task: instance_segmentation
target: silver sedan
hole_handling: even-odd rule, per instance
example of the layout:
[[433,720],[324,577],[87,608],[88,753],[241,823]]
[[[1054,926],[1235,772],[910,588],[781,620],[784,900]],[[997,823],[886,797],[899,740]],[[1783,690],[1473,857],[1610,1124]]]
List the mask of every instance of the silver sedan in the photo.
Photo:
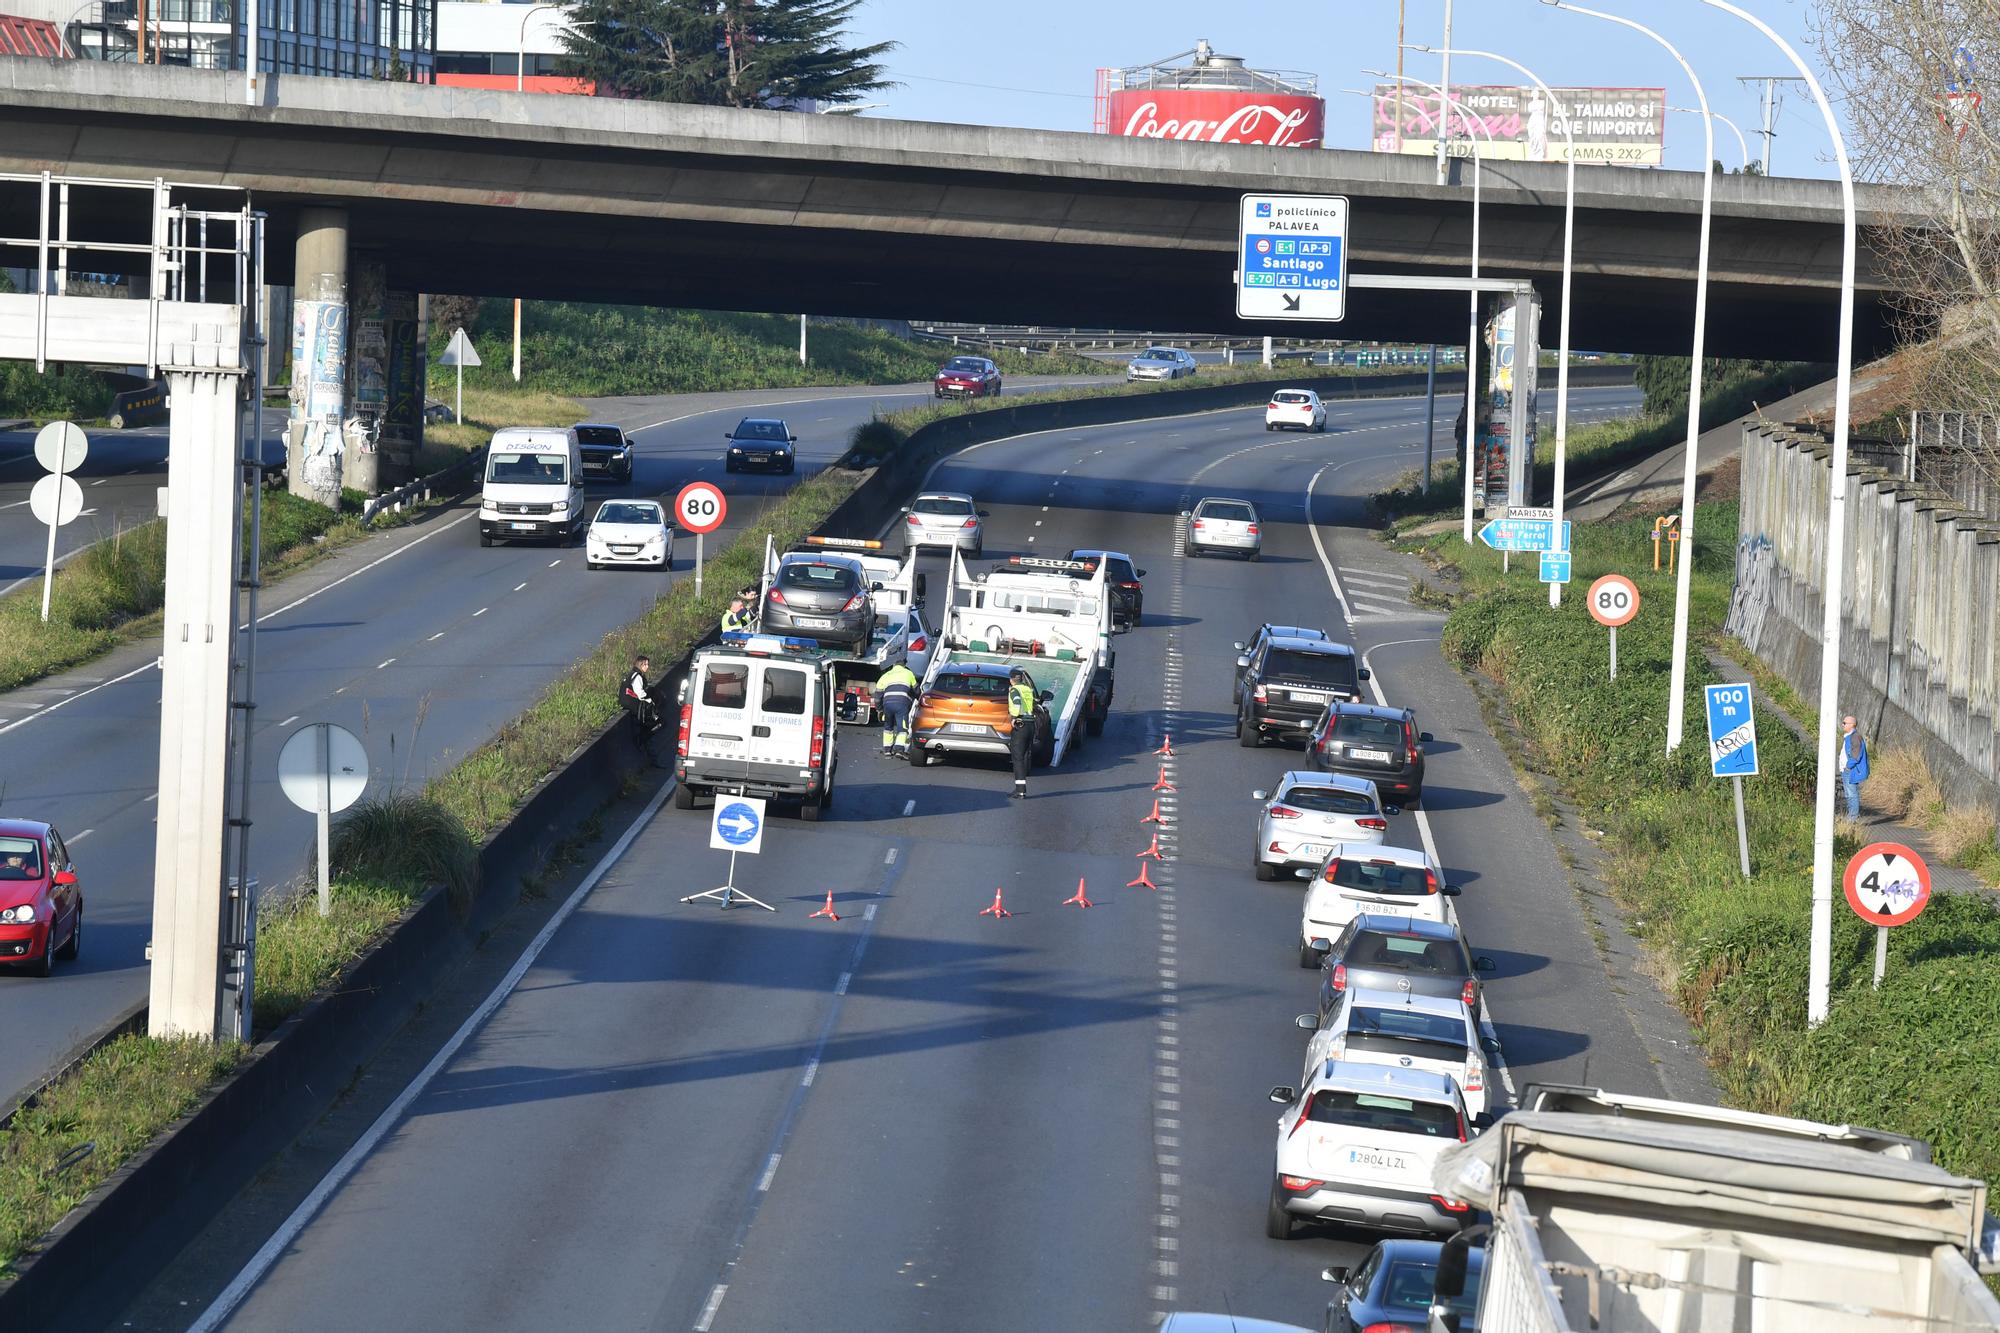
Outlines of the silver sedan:
[[905,550],[927,547],[954,547],[974,559],[983,555],[983,511],[978,510],[971,496],[961,493],[926,492],[917,496],[905,511]]

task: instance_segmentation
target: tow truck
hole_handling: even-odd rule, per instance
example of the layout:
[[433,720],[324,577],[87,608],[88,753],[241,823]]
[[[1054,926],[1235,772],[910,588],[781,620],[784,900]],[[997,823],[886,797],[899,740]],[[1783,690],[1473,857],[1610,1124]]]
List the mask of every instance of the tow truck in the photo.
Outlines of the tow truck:
[[948,600],[940,644],[932,656],[911,721],[910,763],[921,767],[937,756],[957,752],[1007,754],[1010,728],[1006,720],[1005,677],[1015,666],[1027,670],[1044,705],[1047,732],[1039,734],[1035,762],[1054,767],[1083,736],[1101,734],[1112,700],[1115,656],[1110,648],[1112,610],[1104,569],[1088,562],[1018,556],[982,575],[971,576],[958,552],[951,553]]
[[724,792],[797,802],[803,819],[816,822],[833,798],[836,768],[834,657],[811,639],[730,632],[719,645],[698,650],[680,690],[675,805],[682,810],[695,809],[698,800]]
[[[920,680],[926,670],[935,638],[924,619],[921,605],[926,589],[926,577],[916,569],[916,556],[907,554],[901,561],[881,554],[883,542],[871,539],[809,536],[804,541],[809,552],[835,551],[849,556],[862,566],[869,578],[874,630],[865,653],[827,649],[834,680],[835,716],[841,723],[867,725],[876,721],[879,712],[873,693],[875,680],[895,662],[902,661]],[[781,558],[768,536],[761,591],[767,595]]]

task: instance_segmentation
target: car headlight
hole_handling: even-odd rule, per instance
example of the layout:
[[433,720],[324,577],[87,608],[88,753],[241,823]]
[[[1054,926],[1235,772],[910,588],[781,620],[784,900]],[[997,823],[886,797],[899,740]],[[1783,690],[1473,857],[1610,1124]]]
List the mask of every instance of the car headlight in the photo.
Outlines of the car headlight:
[[552,503],[550,511],[552,515],[559,515],[566,514],[568,510],[568,504],[565,500]]
[[743,450],[740,446],[732,445],[730,448],[729,452],[733,454],[739,454],[743,452]]
[[647,539],[646,545],[651,546],[664,546],[666,538],[664,533],[656,533]]
[[0,912],[0,922],[20,924],[28,924],[36,920],[36,913],[32,904],[25,904]]
[[496,502],[491,500],[482,499],[480,508],[482,513],[498,513],[498,506]]

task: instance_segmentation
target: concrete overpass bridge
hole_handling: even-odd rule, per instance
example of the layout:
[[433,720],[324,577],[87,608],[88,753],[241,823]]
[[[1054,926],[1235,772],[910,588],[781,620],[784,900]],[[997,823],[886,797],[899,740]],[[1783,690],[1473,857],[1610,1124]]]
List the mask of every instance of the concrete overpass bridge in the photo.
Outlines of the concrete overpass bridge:
[[[245,188],[271,217],[270,280],[286,282],[301,209],[344,209],[352,247],[385,259],[392,286],[427,291],[752,310],[1116,327],[1169,327],[1454,342],[1466,331],[1462,295],[1354,290],[1342,326],[1257,328],[1234,320],[1231,293],[1236,197],[1249,189],[1350,196],[1352,271],[1463,274],[1470,243],[1470,188],[1435,185],[1429,161],[1363,152],[1286,150],[284,76],[268,78],[261,106],[243,106],[241,76],[219,71],[0,60],[0,168]],[[1714,355],[1830,359],[1839,267],[1839,196],[1832,182],[1730,177],[1718,179],[1709,342]],[[1593,167],[1579,171],[1575,345],[1671,353],[1689,342],[1700,179],[1696,174]],[[1562,168],[1501,162],[1486,168],[1483,271],[1535,280],[1552,316],[1560,301]],[[1856,344],[1863,353],[1887,344],[1884,279],[1863,251]],[[1898,207],[1892,192],[1868,189],[1862,208],[1879,220]],[[0,219],[0,235],[33,233],[20,219]]]

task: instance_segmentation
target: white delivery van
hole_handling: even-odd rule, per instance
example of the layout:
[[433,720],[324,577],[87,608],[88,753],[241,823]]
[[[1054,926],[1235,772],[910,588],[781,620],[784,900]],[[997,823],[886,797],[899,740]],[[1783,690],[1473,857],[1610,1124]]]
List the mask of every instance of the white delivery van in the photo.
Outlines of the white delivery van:
[[581,450],[574,430],[548,427],[507,427],[495,433],[488,447],[479,518],[480,546],[491,546],[495,540],[573,541],[585,530],[586,512]]
[[832,799],[837,764],[833,655],[808,639],[752,634],[697,651],[680,691],[676,807],[685,811],[724,792],[797,803],[803,819],[816,822]]

